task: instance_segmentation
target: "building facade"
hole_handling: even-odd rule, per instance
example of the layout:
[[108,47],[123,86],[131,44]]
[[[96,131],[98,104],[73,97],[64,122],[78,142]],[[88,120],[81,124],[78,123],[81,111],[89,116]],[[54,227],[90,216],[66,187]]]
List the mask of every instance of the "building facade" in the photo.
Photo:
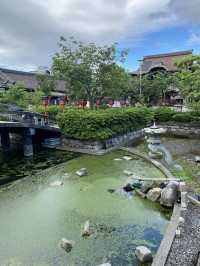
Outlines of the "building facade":
[[[20,71],[2,68],[0,68],[0,91],[4,91],[8,89],[13,85],[14,85],[18,82],[23,82],[25,89],[29,92],[33,92],[37,89],[38,85],[38,81],[37,76],[39,74],[43,74],[50,75],[50,73],[48,72],[41,73],[37,72],[30,72]],[[62,80],[56,80],[54,90],[52,91],[49,99],[52,104],[58,104],[59,100],[62,98],[66,97],[65,90],[66,92],[65,82]]]
[[[134,77],[139,77],[140,75],[141,80],[143,75],[149,75],[160,72],[174,73],[178,71],[178,70],[175,64],[176,61],[186,56],[192,55],[193,51],[191,50],[187,50],[189,51],[184,51],[169,53],[152,55],[144,56],[142,60],[138,60],[140,61],[140,67],[135,71],[130,74]],[[172,84],[167,88],[166,89],[165,102],[162,104],[169,105],[182,105],[183,103],[183,99],[180,94],[180,92],[178,88]]]

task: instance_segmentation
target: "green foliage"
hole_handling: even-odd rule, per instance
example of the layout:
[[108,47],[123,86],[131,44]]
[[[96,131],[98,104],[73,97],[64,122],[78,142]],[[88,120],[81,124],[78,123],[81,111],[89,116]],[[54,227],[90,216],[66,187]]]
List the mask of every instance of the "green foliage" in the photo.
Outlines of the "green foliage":
[[176,76],[177,76],[178,81],[178,85],[181,90],[184,97],[186,98],[187,102],[199,102],[200,100],[200,55],[189,55],[191,56],[187,56],[182,59],[175,62],[176,66],[178,67],[179,71]]
[[[61,112],[61,108],[59,106],[55,105],[49,105],[46,110],[47,112],[55,116],[60,112]],[[45,113],[45,109],[43,105],[42,107],[41,105],[37,107],[36,110],[37,112],[41,113]]]
[[98,46],[93,43],[86,44],[76,41],[73,37],[67,40],[65,38],[61,37],[59,45],[61,51],[54,56],[52,70],[56,78],[61,79],[66,81],[67,93],[71,100],[82,99],[88,100],[92,109],[96,100],[101,99],[106,96],[113,98],[117,98],[122,91],[126,90],[129,85],[129,76],[122,67],[116,64],[116,60],[124,62],[127,51],[123,51],[117,55],[116,44],[109,46]]
[[156,108],[154,111],[154,117],[155,121],[159,122],[163,122],[172,121],[173,116],[176,112],[170,108],[164,107],[158,107],[160,108]]
[[115,136],[129,132],[129,131],[145,127],[153,118],[153,114],[151,110],[147,108],[115,108],[103,110],[93,111],[95,110],[83,110],[78,109],[66,108],[64,112],[59,114],[57,117],[59,126],[67,137],[82,140],[105,140]]
[[196,122],[200,122],[200,113],[194,111],[186,112],[176,112],[173,110],[169,108],[165,107],[159,107],[161,108],[156,108],[154,111],[154,117],[155,121],[160,122],[176,122],[185,123]]
[[54,76],[47,74],[37,74],[38,88],[38,90],[42,92],[45,96],[49,96],[54,89],[55,85],[55,81]]
[[22,82],[17,82],[15,85],[11,86],[8,90],[1,94],[1,98],[0,99],[2,103],[16,104],[17,105],[23,108],[27,107],[28,103],[29,95],[27,91],[25,89],[24,83]]
[[[168,73],[164,71],[163,72],[159,72],[151,73],[147,74],[142,77],[141,86],[142,84],[142,95],[143,103],[152,105],[160,103],[159,102],[159,100],[163,99],[164,101],[165,97],[165,94],[167,90],[168,87],[172,85],[176,85],[177,81],[176,80],[176,76]],[[138,81],[139,83],[139,79],[138,77]]]

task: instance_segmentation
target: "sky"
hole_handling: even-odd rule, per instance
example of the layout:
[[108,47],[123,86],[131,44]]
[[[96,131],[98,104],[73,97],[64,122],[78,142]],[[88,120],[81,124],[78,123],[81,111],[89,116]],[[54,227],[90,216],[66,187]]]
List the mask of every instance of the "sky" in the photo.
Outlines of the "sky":
[[128,49],[129,53],[125,64],[125,68],[130,71],[135,70],[138,65],[138,60],[147,55],[194,49],[194,53],[200,53],[200,0],[91,0],[0,0],[0,67],[29,71],[37,69],[40,66],[50,67],[53,55],[59,50],[58,45],[60,35],[67,37],[72,36],[84,42],[95,42],[100,45],[118,43],[120,49]]

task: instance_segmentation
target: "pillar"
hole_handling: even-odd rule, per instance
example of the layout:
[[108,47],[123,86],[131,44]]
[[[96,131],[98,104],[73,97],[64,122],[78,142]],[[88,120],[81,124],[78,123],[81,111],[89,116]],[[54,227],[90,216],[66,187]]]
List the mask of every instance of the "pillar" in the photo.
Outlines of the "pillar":
[[26,128],[28,129],[24,129],[23,136],[23,141],[24,155],[25,157],[29,157],[33,156],[33,148],[32,137],[33,133],[31,128]]
[[8,152],[10,151],[10,141],[9,130],[5,128],[5,130],[4,128],[1,132],[1,144],[3,151],[7,153]]

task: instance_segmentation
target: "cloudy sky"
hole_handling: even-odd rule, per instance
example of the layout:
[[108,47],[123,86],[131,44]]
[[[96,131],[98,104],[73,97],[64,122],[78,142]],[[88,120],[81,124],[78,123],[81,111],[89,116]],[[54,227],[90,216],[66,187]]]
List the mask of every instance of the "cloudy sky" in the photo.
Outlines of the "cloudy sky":
[[32,70],[40,66],[50,66],[52,57],[58,49],[57,44],[60,35],[67,36],[74,36],[83,41],[90,42],[96,42],[100,44],[109,44],[114,42],[118,42],[120,48],[128,48],[130,52],[126,64],[126,68],[131,70],[137,68],[137,60],[144,55],[167,52],[192,49],[193,48],[196,53],[200,52],[200,0],[90,0],[0,0],[0,67],[6,67],[27,70]]

